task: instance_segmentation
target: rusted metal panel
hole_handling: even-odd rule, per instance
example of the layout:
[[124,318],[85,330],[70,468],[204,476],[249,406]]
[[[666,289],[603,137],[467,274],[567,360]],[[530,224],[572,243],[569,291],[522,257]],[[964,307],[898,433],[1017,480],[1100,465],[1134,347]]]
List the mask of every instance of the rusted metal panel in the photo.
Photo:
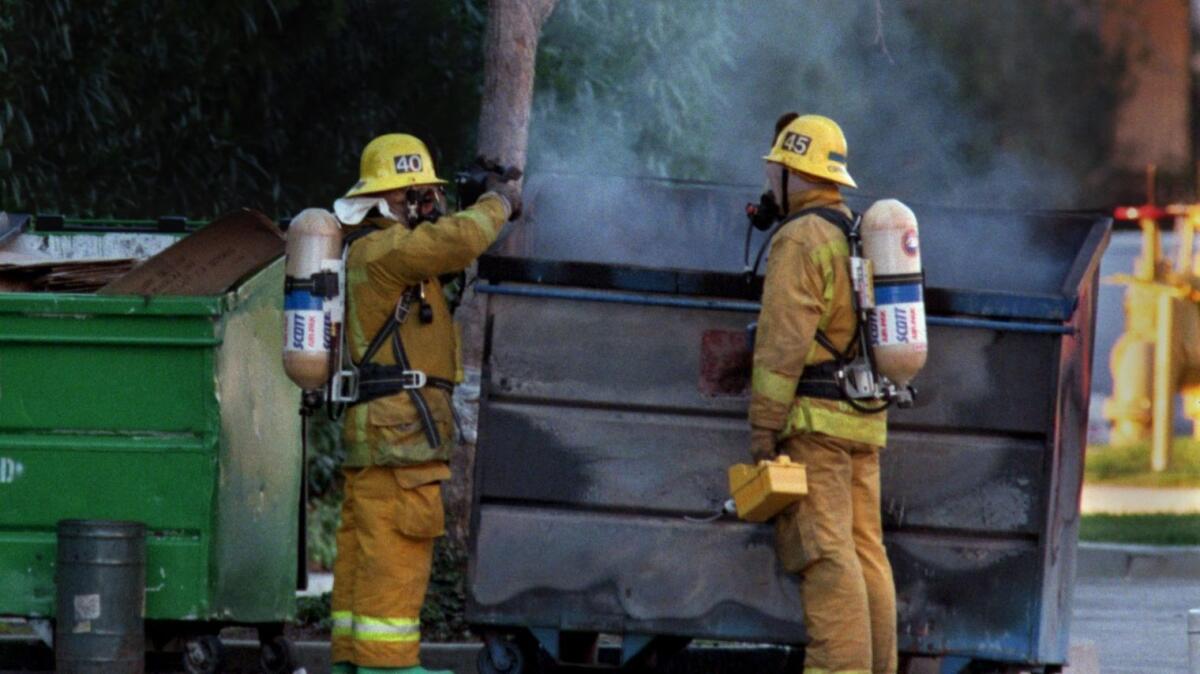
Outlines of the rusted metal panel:
[[888,529],[921,528],[941,528],[962,531],[1036,535],[1040,529],[1044,510],[1042,479],[1044,445],[1037,440],[995,435],[938,435],[893,430],[889,435],[889,446],[881,455],[884,523]]
[[738,522],[692,522],[682,518],[561,510],[490,504],[480,510],[471,577],[472,619],[480,622],[574,630],[681,635],[700,638],[761,640],[796,644],[804,640],[797,580],[779,569],[770,528]]

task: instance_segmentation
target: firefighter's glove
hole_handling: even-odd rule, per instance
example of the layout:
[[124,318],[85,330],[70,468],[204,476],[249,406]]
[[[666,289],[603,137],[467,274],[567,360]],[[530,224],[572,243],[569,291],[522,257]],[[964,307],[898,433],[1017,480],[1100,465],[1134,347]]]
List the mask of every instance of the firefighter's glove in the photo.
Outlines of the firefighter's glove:
[[520,217],[522,209],[522,196],[519,181],[522,175],[521,170],[511,166],[500,173],[489,173],[485,184],[487,191],[495,193],[506,199],[510,206],[510,220],[514,220]]
[[770,461],[775,459],[777,455],[777,447],[776,432],[772,430],[763,428],[752,427],[750,452],[755,463],[765,460]]

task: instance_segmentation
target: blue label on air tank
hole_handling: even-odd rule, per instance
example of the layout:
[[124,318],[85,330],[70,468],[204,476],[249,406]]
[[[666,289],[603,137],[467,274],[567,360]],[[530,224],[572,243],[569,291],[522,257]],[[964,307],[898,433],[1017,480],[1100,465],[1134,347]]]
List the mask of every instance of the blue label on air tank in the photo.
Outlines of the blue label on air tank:
[[922,287],[920,283],[913,283],[909,284],[885,285],[875,285],[875,300],[877,305],[922,302]]
[[320,297],[314,295],[310,292],[305,290],[294,290],[285,293],[285,304],[284,309],[289,311],[310,310],[321,310],[323,301]]
[[920,283],[875,286],[876,307],[868,323],[869,335],[872,345],[877,347],[898,346],[910,346],[919,351],[923,351],[927,342],[924,307],[922,299],[922,287]]

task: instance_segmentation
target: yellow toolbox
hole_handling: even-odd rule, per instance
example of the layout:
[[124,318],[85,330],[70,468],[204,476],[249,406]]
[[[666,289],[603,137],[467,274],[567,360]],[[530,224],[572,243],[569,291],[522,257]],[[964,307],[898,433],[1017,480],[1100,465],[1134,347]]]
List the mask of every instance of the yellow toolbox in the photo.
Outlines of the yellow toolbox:
[[757,464],[737,464],[730,467],[728,472],[731,494],[735,502],[738,518],[752,522],[764,522],[804,496],[807,492],[806,470],[804,464],[792,463],[789,457],[782,455],[771,461],[761,461]]

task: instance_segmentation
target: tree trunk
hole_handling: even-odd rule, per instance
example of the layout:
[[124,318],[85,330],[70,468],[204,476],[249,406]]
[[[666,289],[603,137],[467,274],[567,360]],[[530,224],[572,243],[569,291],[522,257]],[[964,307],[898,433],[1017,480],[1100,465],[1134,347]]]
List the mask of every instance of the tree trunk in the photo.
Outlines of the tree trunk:
[[[531,112],[537,46],[541,28],[558,0],[489,0],[489,15],[484,41],[484,85],[480,118],[478,154],[507,166],[526,167],[528,128]],[[462,330],[462,348],[467,380],[456,392],[455,405],[462,422],[464,437],[452,461],[453,479],[444,486],[448,515],[448,533],[454,544],[465,545],[469,516],[474,465],[479,377],[482,355],[485,298],[476,294],[472,288],[465,295],[456,315]]]
[[479,129],[479,153],[503,164],[524,168],[526,162],[528,134],[534,80],[536,52],[541,28],[558,0],[488,0],[489,15],[484,41],[485,58],[483,90]]

